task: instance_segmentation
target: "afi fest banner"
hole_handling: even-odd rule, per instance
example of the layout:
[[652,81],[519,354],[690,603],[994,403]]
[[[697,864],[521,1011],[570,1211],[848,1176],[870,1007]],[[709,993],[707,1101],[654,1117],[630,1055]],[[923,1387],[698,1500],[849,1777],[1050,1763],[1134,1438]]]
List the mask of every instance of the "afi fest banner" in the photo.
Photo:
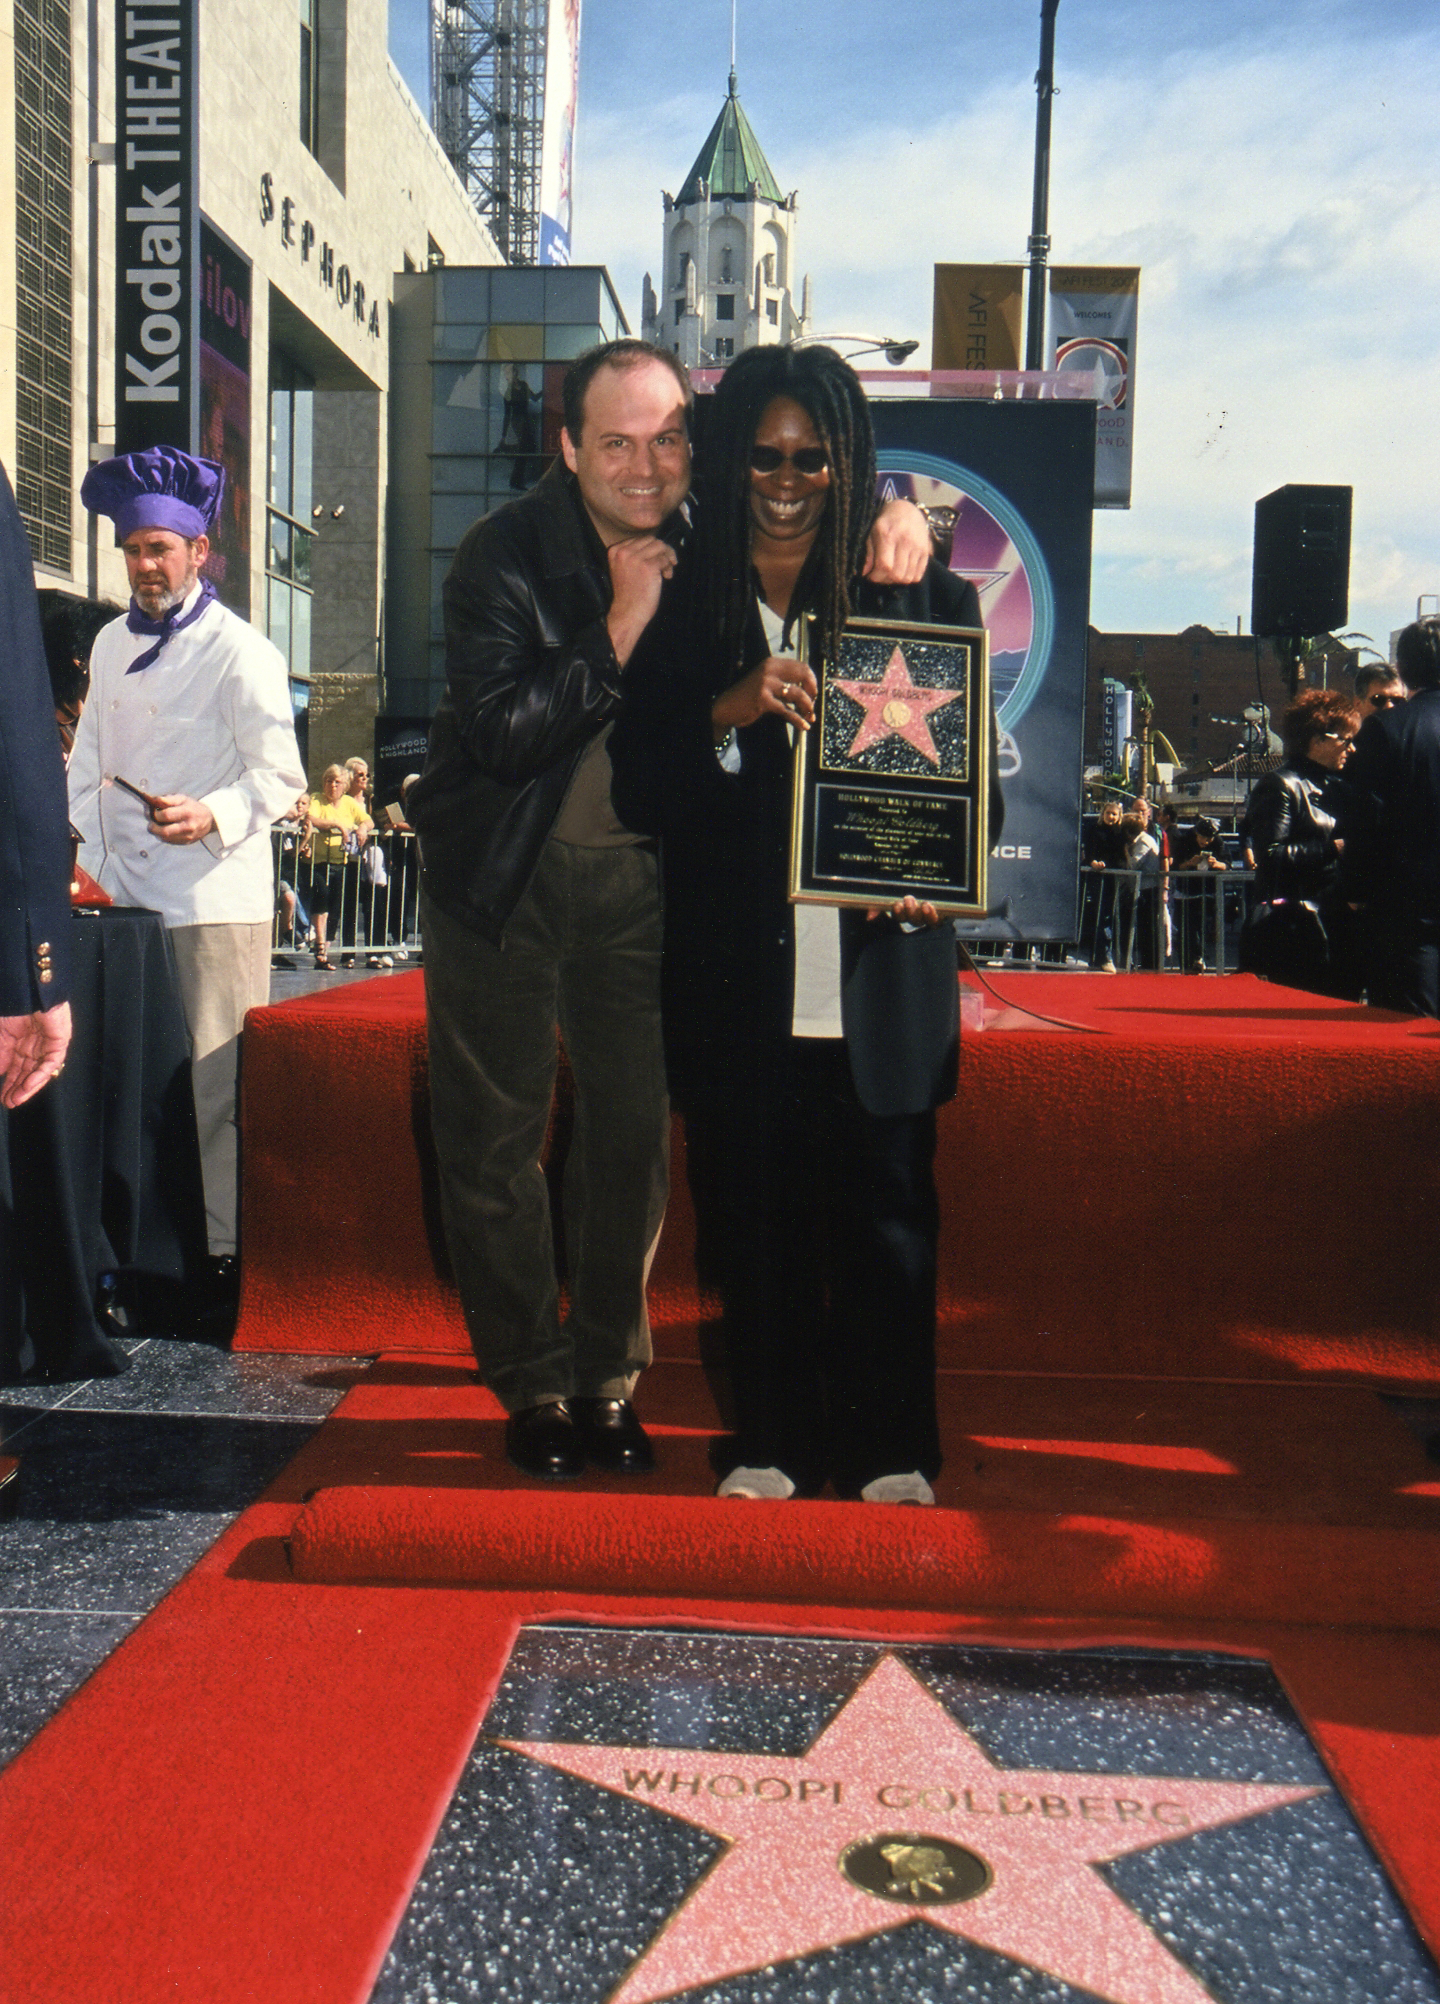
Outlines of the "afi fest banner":
[[1052,267],[1050,271],[1050,337],[1053,369],[1088,373],[1096,378],[1097,400],[1104,399],[1098,415],[1096,462],[1095,507],[1128,509],[1130,502],[1136,331],[1140,274],[1139,268]]
[[1017,371],[1021,366],[1023,265],[935,264],[934,271],[932,338],[932,367],[936,370]]
[[1096,412],[1091,401],[1073,400],[908,399],[883,396],[870,403],[877,443],[879,495],[911,498],[927,513],[943,561],[977,586],[990,644],[992,686],[1000,730],[999,772],[1005,799],[1005,827],[990,861],[988,917],[956,922],[961,938],[1039,941],[1075,938]]
[[550,0],[547,41],[541,171],[539,264],[567,266],[571,261],[571,244],[574,144],[577,104],[581,0]]

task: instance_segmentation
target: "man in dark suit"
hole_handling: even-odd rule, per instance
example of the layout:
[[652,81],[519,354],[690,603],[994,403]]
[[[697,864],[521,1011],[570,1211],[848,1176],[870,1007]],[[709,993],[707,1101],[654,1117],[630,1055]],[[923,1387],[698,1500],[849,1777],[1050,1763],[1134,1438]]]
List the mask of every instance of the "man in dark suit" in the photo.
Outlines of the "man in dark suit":
[[70,1037],[70,969],[69,842],[64,773],[40,630],[30,551],[7,474],[0,467],[0,657],[6,666],[0,677],[0,1081],[0,1105],[12,1110],[32,1097],[62,1068]]

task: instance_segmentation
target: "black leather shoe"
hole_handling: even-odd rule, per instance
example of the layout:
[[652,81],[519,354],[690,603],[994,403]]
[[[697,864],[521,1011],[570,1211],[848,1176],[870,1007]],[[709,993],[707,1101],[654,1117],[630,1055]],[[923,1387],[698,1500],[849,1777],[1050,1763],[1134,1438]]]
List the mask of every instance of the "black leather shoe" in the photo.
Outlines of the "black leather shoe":
[[599,1469],[626,1474],[649,1472],[656,1462],[653,1447],[629,1401],[621,1399],[575,1397],[570,1402],[578,1432],[589,1460]]
[[552,1400],[519,1410],[508,1418],[506,1430],[506,1452],[512,1463],[528,1475],[550,1480],[561,1480],[580,1475],[586,1463],[585,1447],[569,1407],[564,1400]]

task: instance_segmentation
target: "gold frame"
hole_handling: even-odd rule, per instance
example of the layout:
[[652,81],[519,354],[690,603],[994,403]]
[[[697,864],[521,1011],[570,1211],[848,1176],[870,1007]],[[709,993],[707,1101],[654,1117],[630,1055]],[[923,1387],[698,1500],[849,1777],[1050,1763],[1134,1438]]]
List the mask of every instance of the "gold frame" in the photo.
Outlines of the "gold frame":
[[[819,789],[822,756],[825,698],[833,670],[829,664],[816,670],[818,689],[813,728],[798,737],[793,762],[789,882],[789,902],[839,906],[887,907],[908,894],[930,903],[944,916],[982,917],[988,909],[989,818],[992,742],[988,635],[984,629],[869,618],[851,618],[841,636],[842,658],[833,666],[842,670],[845,638],[955,644],[967,647],[967,739],[975,775],[961,782],[918,775],[850,774],[847,782],[863,793],[966,802],[971,816],[972,897],[943,896],[922,882],[895,882],[888,895],[873,888],[884,880],[872,877],[866,890],[817,887],[803,862],[808,830],[814,839],[806,800]],[[799,658],[809,663],[811,619],[806,615],[796,644]]]

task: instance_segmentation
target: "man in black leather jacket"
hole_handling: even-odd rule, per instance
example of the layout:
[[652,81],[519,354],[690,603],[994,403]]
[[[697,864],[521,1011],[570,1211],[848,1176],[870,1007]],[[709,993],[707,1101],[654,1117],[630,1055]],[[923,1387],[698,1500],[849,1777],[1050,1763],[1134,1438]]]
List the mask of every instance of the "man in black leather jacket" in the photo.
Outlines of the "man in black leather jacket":
[[[677,514],[689,488],[688,378],[672,356],[637,342],[618,342],[580,358],[566,382],[562,456],[532,491],[473,526],[461,544],[444,588],[448,691],[435,718],[425,770],[408,795],[409,817],[420,838],[432,1111],[447,1242],[481,1375],[508,1411],[507,1452],[525,1472],[554,1479],[579,1473],[586,1460],[623,1473],[650,1468],[654,1455],[629,1402],[636,1376],[651,1356],[643,1283],[666,1203],[669,1118],[659,1034],[660,915],[654,847],[620,826],[610,805],[607,736],[620,704],[626,665],[674,567]],[[578,1112],[564,1179],[571,1306],[561,1324],[548,1195],[540,1165],[555,1079],[557,1022],[575,1080]]]

